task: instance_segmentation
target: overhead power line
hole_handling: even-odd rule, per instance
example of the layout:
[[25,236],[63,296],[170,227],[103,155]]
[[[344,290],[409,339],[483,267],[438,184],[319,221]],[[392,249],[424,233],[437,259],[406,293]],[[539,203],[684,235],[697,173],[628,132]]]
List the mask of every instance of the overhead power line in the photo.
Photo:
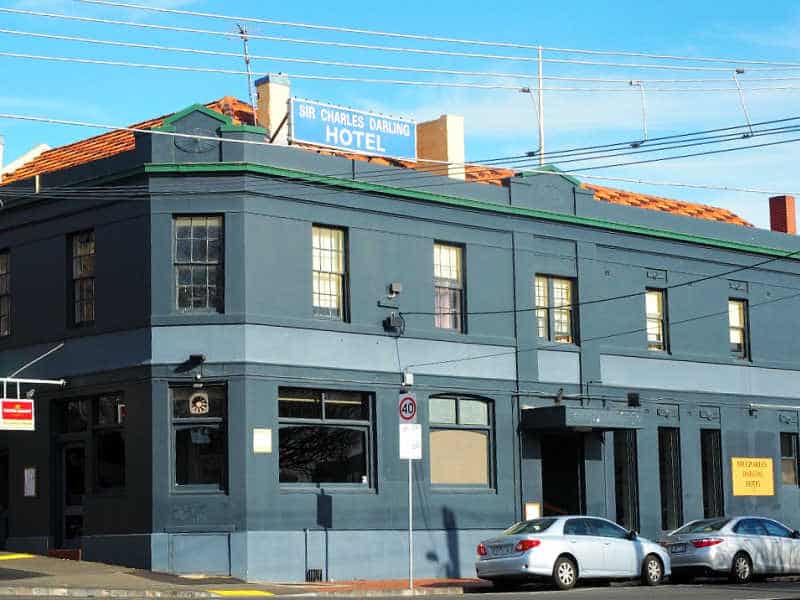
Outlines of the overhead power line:
[[[297,63],[341,67],[345,68],[438,74],[478,77],[493,77],[529,81],[537,79],[537,75],[533,73],[510,73],[491,71],[483,71],[431,68],[408,66],[350,62],[268,55],[250,54],[251,60],[262,60],[274,62]],[[46,39],[109,46],[223,57],[241,59],[241,53],[235,52],[171,46],[117,40],[103,39],[7,29],[0,29],[0,34],[12,35],[37,39]],[[552,75],[543,75],[542,79],[550,81],[564,81],[619,84],[625,85],[627,90],[630,83],[630,78],[607,78]],[[649,84],[689,84],[730,82],[731,78],[645,79],[636,80]],[[791,81],[800,81],[800,76],[786,76],[782,77],[747,77],[746,82]]]
[[[244,70],[160,64],[46,55],[11,52],[0,52],[0,56],[23,59],[66,63],[85,64],[183,72],[194,72],[233,75],[247,75],[248,72]],[[409,86],[465,88],[490,90],[531,91],[531,88],[512,85],[472,83],[453,81],[408,80],[375,78],[319,75],[293,73],[288,76],[295,79],[353,82]],[[709,91],[738,93],[737,88],[707,87],[687,87],[665,88],[649,87],[647,92],[700,92]],[[549,87],[547,92],[617,92],[630,93],[629,88],[567,87]],[[745,91],[799,91],[800,86],[781,86],[753,87],[743,88]]]
[[501,41],[492,41],[395,32],[390,32],[358,28],[304,23],[243,16],[234,16],[214,13],[165,8],[131,3],[117,2],[106,0],[76,0],[83,3],[189,16],[240,22],[246,22],[324,31],[331,31],[345,33],[458,44],[522,49],[535,51],[539,49],[559,53],[638,57],[665,60],[676,60],[690,62],[702,62],[725,63],[739,65],[766,65],[786,67],[800,67],[800,63],[730,58],[698,57],[630,51],[618,51],[549,47],[540,45]]
[[[289,43],[368,50],[414,54],[525,62],[539,62],[538,57],[520,55],[516,56],[406,47],[387,46],[368,44],[256,34],[249,34],[248,38]],[[0,12],[112,25],[217,36],[239,39],[239,34],[232,32],[221,31],[118,20],[21,9],[0,8]],[[625,68],[669,70],[676,71],[720,72],[731,73],[733,69],[726,67],[715,67],[655,64],[641,64],[550,58],[542,58],[543,63],[570,64],[586,66],[601,66]],[[775,67],[752,67],[748,71],[800,70],[799,64],[795,66]]]
[[[99,129],[107,131],[124,131],[171,137],[206,140],[234,144],[240,144],[260,146],[273,146],[268,141],[229,139],[224,140],[218,137],[165,131],[134,127],[117,126],[83,121],[60,119],[8,113],[0,113],[0,119],[4,119],[71,126]],[[717,185],[658,181],[590,175],[584,175],[580,173],[581,178],[636,183],[647,185],[671,187],[685,187],[691,189],[701,189],[777,195],[782,194],[800,195],[800,191],[776,190],[769,190],[745,187],[737,187]],[[538,168],[536,164],[531,164],[529,168],[522,167],[527,172],[550,176],[559,176],[570,173],[580,172],[589,169],[574,169],[570,171],[554,171]],[[467,166],[479,168],[500,168],[500,166],[487,167],[483,165],[474,163],[460,163],[420,159],[424,163],[458,166]],[[407,160],[400,157],[384,156],[383,158],[398,160]],[[645,162],[657,162],[665,159],[653,159]],[[800,140],[788,140],[774,143],[776,144]],[[351,175],[351,172],[342,173],[342,176]],[[444,185],[451,185],[458,182],[449,182]],[[327,175],[335,178],[336,173]],[[516,157],[507,157],[512,160]],[[486,159],[486,161],[499,159]],[[731,151],[737,149],[725,149]]]

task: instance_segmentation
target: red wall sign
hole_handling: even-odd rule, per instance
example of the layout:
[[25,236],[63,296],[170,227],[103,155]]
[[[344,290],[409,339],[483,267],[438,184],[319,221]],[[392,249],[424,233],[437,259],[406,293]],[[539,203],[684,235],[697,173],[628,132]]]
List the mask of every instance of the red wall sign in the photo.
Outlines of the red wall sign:
[[34,430],[34,401],[27,399],[0,399],[0,429],[10,430]]

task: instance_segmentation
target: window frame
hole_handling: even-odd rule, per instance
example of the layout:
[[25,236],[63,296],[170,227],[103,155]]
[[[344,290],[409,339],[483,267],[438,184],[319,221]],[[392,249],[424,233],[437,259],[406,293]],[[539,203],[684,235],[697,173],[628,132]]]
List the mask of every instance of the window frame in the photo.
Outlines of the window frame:
[[[229,406],[228,385],[224,382],[211,382],[204,382],[202,388],[195,388],[192,384],[185,382],[173,383],[168,385],[168,403],[170,431],[170,490],[172,494],[196,494],[200,493],[222,495],[228,495],[230,486],[230,471]],[[223,444],[223,454],[221,478],[220,484],[177,484],[177,431],[204,425],[217,425],[222,434]],[[210,388],[222,389],[224,398],[222,405],[222,417],[175,417],[174,409],[175,398],[174,394],[175,390],[204,390]]]
[[[749,361],[751,357],[750,323],[749,314],[749,300],[742,298],[732,297],[728,299],[728,312],[729,352],[732,358],[738,360]],[[742,306],[742,326],[735,326],[731,323],[730,312],[732,303]],[[736,352],[731,348],[730,335],[735,330],[742,332],[743,348],[741,352]]]
[[[466,296],[467,292],[466,261],[466,245],[458,243],[436,240],[433,244],[433,280],[434,302],[434,327],[438,330],[467,334],[467,305]],[[459,280],[437,276],[437,264],[436,259],[437,247],[451,248],[457,251],[458,262]],[[447,290],[458,293],[458,312],[445,313],[440,311],[437,301],[439,290]],[[440,324],[439,318],[451,319],[457,315],[458,321],[458,327],[452,327]],[[448,285],[448,282],[458,281],[458,285]]]
[[[226,286],[226,220],[224,213],[210,212],[208,213],[178,213],[172,214],[172,238],[171,242],[172,260],[172,278],[173,310],[178,314],[185,315],[198,314],[202,315],[225,314],[227,293]],[[194,262],[190,255],[188,260],[178,260],[178,221],[182,219],[195,219],[193,218],[219,219],[219,255],[218,262],[209,262],[207,257],[205,262]],[[180,305],[180,288],[188,286],[180,283],[180,267],[190,268],[190,273],[193,267],[202,267],[206,269],[213,267],[217,269],[216,286],[216,292],[217,306],[211,306],[209,301],[208,306],[201,308],[190,307],[184,309]],[[208,278],[206,278],[206,294],[208,297]],[[190,282],[188,288],[194,287]],[[209,237],[206,235],[206,245]]]
[[[647,287],[645,291],[645,339],[648,352],[655,352],[669,354],[670,350],[669,315],[668,306],[668,290],[664,288]],[[652,293],[656,293],[660,295],[661,309],[661,316],[651,316],[648,311],[647,302],[647,296]],[[658,323],[661,330],[662,338],[662,342],[661,347],[651,347],[649,326],[651,321]]]
[[[781,483],[785,486],[800,486],[800,436],[797,432],[779,431],[779,449],[781,469]],[[793,469],[794,481],[790,482],[785,481],[783,475],[783,468],[784,462],[791,460],[793,463]],[[792,455],[784,455],[783,444],[785,437],[791,439]]]
[[[496,441],[495,430],[494,401],[484,397],[461,394],[437,394],[429,396],[428,425],[428,481],[433,490],[475,490],[496,491],[496,465],[495,455]],[[432,471],[431,466],[433,455],[430,450],[431,444],[431,435],[436,431],[453,431],[469,431],[487,434],[487,484],[477,484],[434,483],[432,479]],[[486,406],[487,424],[483,425],[461,424],[461,404],[462,400],[482,402]],[[430,411],[431,400],[438,399],[455,399],[455,423],[436,422],[431,418]]]
[[[350,261],[348,228],[320,223],[312,223],[312,230],[312,314],[315,319],[326,321],[350,323]],[[314,270],[314,253],[316,249],[314,243],[316,228],[341,233],[341,252],[342,272]],[[318,308],[314,302],[314,281],[317,274],[336,275],[340,278],[341,290],[339,312],[338,316],[327,316],[316,312]]]
[[[96,300],[97,294],[96,267],[97,245],[96,232],[93,227],[72,233],[68,236],[69,260],[69,270],[70,274],[68,294],[70,309],[69,323],[70,327],[90,327],[95,324],[97,316],[96,311],[97,305]],[[90,256],[92,260],[92,274],[76,276],[76,261]],[[76,254],[76,243],[80,236],[91,235],[92,252],[83,254]],[[79,297],[76,286],[81,286],[85,282],[91,282],[92,294],[90,300],[86,300],[82,292]],[[92,319],[78,318],[78,306],[91,305]]]
[[[12,263],[11,252],[9,248],[0,249],[0,259],[5,259],[5,270],[0,272],[0,281],[5,283],[0,285],[0,338],[10,337],[12,330],[12,298],[11,281],[12,273],[11,274]],[[6,327],[4,330],[2,325],[4,318],[6,323]],[[4,312],[3,305],[7,307]],[[0,264],[2,264],[3,260],[0,260]]]
[[[277,393],[278,444],[277,453],[277,481],[279,488],[291,491],[333,489],[374,492],[377,488],[376,409],[376,394],[370,391],[336,388],[305,388],[294,386],[279,386]],[[366,472],[367,480],[366,484],[353,482],[280,482],[280,433],[282,429],[302,425],[321,427],[328,427],[361,431],[365,433]],[[325,393],[343,393],[361,394],[367,399],[368,413],[367,419],[328,419],[325,415]],[[299,390],[320,393],[321,413],[320,418],[280,417],[280,401],[286,390]]]
[[[577,289],[577,278],[571,277],[541,273],[534,276],[533,289],[533,295],[534,313],[536,321],[536,333],[537,339],[565,346],[579,346],[579,339]],[[557,312],[566,312],[569,316],[569,341],[563,341],[556,339],[556,316]],[[567,309],[562,305],[556,305],[555,298],[555,282],[567,282],[569,285],[571,301]],[[539,303],[539,295],[537,291],[540,282],[544,283],[546,295],[544,306]],[[545,335],[541,336],[540,317],[543,310],[545,317]]]

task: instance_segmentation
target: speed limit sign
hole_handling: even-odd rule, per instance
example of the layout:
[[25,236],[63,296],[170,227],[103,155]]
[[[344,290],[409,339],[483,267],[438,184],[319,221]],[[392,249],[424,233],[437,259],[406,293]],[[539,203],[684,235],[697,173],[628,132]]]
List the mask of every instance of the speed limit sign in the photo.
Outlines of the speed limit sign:
[[415,423],[417,415],[417,403],[415,393],[406,392],[399,395],[398,411],[401,423]]

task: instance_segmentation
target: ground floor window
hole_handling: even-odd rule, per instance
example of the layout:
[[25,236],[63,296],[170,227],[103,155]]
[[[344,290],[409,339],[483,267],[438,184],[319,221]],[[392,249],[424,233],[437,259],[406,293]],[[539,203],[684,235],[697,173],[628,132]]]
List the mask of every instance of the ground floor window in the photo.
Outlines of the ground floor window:
[[225,387],[217,385],[200,388],[188,387],[175,387],[171,388],[173,416],[172,420],[174,453],[174,485],[178,488],[198,487],[219,490],[225,490],[227,486],[227,396]]
[[279,425],[279,479],[282,484],[354,484],[360,486],[371,486],[374,468],[372,435],[373,417],[373,395],[363,392],[292,388],[280,388],[278,401]]
[[678,428],[663,427],[658,429],[659,466],[661,500],[662,530],[674,530],[681,526],[683,518],[680,437],[680,432]]
[[799,458],[798,447],[798,433],[787,433],[785,432],[780,434],[781,458],[781,463],[782,481],[784,485],[798,485],[798,462]]
[[475,486],[490,487],[492,478],[492,453],[493,439],[491,402],[477,398],[453,396],[437,396],[429,398],[429,420],[430,424],[429,441],[430,477],[432,485]]

